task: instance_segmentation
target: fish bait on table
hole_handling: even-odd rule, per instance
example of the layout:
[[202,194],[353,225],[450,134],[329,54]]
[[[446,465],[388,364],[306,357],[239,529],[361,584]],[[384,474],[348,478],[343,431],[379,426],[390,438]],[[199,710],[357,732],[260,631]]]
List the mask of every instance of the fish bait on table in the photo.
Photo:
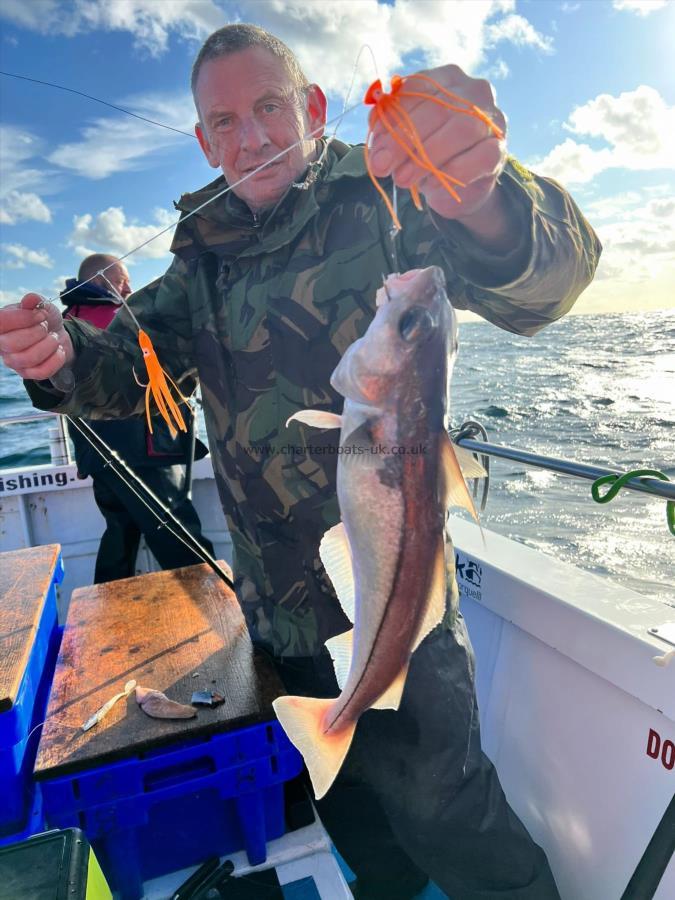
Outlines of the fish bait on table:
[[193,707],[173,701],[160,691],[143,687],[139,685],[136,689],[136,700],[142,710],[150,717],[172,719],[194,718],[198,713]]
[[448,436],[449,384],[457,348],[457,319],[446,294],[443,270],[433,267],[389,276],[376,296],[377,313],[363,337],[350,345],[331,377],[331,384],[345,399],[342,415],[314,410],[300,411],[290,418],[312,427],[341,428],[337,470],[337,492],[342,521],[324,535],[318,552],[353,629],[327,641],[341,692],[336,700],[283,696],[272,703],[279,721],[304,758],[318,800],[328,791],[346,756],[360,715],[368,709],[399,709],[411,656],[426,636],[442,621],[446,611],[446,586],[454,565],[453,552],[446,552],[446,519],[449,506],[463,506],[478,518],[463,476],[483,477],[486,473],[471,453],[453,444]]

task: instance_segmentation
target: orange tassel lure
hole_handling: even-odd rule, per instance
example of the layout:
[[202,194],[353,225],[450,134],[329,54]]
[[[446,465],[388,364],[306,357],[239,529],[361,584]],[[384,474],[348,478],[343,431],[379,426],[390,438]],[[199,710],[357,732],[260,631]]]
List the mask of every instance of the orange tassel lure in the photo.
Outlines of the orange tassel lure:
[[150,399],[152,395],[158,410],[168,427],[172,437],[176,437],[178,429],[186,433],[187,428],[178,404],[174,398],[172,389],[182,403],[188,403],[187,399],[182,394],[176,384],[162,368],[150,338],[144,330],[139,328],[138,339],[143,356],[148,376],[148,383],[144,385],[134,373],[137,383],[146,389],[145,400],[146,415],[149,429],[153,434],[152,420],[150,409]]
[[[391,91],[387,94],[379,79],[371,84],[364,98],[364,104],[374,106],[373,122],[380,122],[387,132],[417,166],[434,176],[455,200],[462,203],[456,188],[465,186],[463,182],[449,175],[434,165],[427,153],[413,121],[401,102],[401,98],[417,98],[427,100],[451,111],[472,116],[484,122],[498,139],[502,139],[504,135],[502,131],[483,110],[464,98],[447,90],[429,76],[419,73],[406,76],[393,75],[391,81]],[[372,171],[368,146],[374,129],[370,125],[364,149],[364,155],[367,171],[374,185],[382,197],[397,229],[401,229],[400,221],[389,198]],[[410,186],[411,195],[417,209],[422,209],[417,183]],[[427,83],[440,92],[441,96],[415,89],[420,81]]]

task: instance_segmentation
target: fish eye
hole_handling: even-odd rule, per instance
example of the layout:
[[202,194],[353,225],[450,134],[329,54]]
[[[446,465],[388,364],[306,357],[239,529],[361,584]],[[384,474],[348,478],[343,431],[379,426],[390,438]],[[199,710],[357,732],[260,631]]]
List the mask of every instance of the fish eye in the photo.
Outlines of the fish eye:
[[399,321],[398,329],[401,337],[405,342],[410,343],[420,341],[429,336],[434,327],[434,321],[430,313],[426,308],[419,306],[414,306],[404,312]]

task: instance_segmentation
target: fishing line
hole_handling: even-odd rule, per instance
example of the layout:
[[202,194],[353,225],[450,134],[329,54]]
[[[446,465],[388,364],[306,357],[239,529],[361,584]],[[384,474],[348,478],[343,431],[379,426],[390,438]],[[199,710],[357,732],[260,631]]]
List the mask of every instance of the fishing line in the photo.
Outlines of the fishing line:
[[338,130],[346,113],[346,109],[355,81],[357,71],[361,56],[366,49],[370,52],[376,78],[380,77],[374,52],[369,44],[363,44],[359,50],[353,68],[351,81],[343,103],[343,109],[332,135],[332,139],[336,138]]
[[143,116],[121,107],[93,96],[81,91],[51,82],[9,72],[0,71],[0,75],[23,80],[55,88],[81,96],[101,104],[148,123],[195,139],[195,135]]
[[[342,113],[307,133],[297,141],[278,153],[255,169],[233,183],[228,185],[212,197],[205,201],[190,212],[170,224],[128,252],[116,258],[115,262],[111,263],[99,272],[70,289],[60,294],[61,298],[76,290],[83,285],[90,282],[100,274],[115,266],[119,262],[129,257],[178,225],[199,212],[212,203],[259,173],[294,149],[313,137],[338,120],[341,117],[363,106],[360,101]],[[56,298],[52,298],[46,302],[55,302]]]

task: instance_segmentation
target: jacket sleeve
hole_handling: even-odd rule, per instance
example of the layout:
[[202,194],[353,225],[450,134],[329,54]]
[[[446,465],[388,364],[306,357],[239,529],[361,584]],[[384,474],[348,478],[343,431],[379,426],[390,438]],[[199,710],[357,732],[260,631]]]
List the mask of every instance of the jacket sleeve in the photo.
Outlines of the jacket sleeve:
[[[147,374],[138,342],[138,328],[123,307],[107,329],[103,331],[81,320],[72,319],[64,323],[73,343],[76,355],[72,369],[76,384],[68,395],[54,388],[49,381],[25,381],[25,386],[34,405],[39,408],[92,419],[106,419],[144,414]],[[192,355],[192,338],[186,279],[186,264],[175,258],[165,275],[130,296],[127,301],[141,326],[149,336],[162,366],[186,395],[196,387],[196,372]],[[156,412],[155,404],[151,402],[151,411]]]
[[531,335],[567,313],[593,278],[602,248],[597,236],[568,193],[553,180],[534,175],[510,157],[500,179],[500,184],[507,194],[519,224],[520,239],[517,247],[504,257],[482,251],[472,240],[468,232],[457,222],[443,219],[432,212],[422,218],[407,201],[403,210],[401,244],[405,264],[411,268],[437,264],[445,270],[448,286],[448,296],[456,308],[469,310],[505,329],[518,334]]

